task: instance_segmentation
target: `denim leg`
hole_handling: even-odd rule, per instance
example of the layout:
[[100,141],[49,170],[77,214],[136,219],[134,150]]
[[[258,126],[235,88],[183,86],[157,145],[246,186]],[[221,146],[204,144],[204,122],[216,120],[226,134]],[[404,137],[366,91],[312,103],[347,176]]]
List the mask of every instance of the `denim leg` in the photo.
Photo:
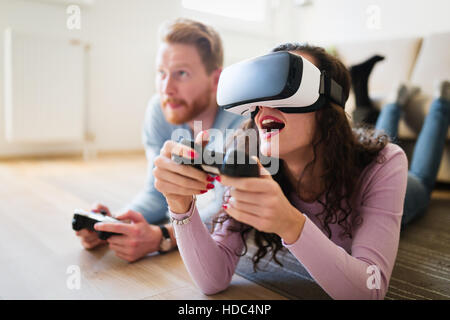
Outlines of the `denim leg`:
[[450,108],[450,102],[442,99],[435,99],[432,103],[428,114],[426,117],[417,141],[415,147],[411,162],[410,172],[420,179],[421,179],[429,193],[431,193],[435,183],[442,156],[449,124]]
[[404,203],[404,209],[401,223],[402,227],[403,227],[424,214],[428,206],[430,199],[430,194],[420,178],[416,177],[413,173],[409,173],[408,176],[406,193]]
[[383,130],[391,139],[394,143],[397,140],[398,126],[401,110],[398,105],[394,103],[391,103],[386,105],[382,108],[381,112],[377,120],[375,127],[378,130]]

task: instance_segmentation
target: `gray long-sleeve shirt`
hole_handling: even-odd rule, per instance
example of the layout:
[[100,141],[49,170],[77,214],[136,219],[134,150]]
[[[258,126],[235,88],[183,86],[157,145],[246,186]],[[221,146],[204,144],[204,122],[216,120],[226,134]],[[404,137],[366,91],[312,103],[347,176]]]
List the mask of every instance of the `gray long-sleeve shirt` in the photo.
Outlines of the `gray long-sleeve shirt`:
[[[193,135],[191,130],[187,123],[180,125],[173,125],[167,122],[161,110],[159,96],[155,95],[150,100],[146,111],[143,132],[143,142],[145,147],[148,164],[148,168],[147,177],[144,189],[136,196],[126,208],[142,213],[146,220],[152,224],[160,222],[168,217],[168,207],[165,198],[154,186],[154,178],[152,174],[152,170],[154,166],[154,159],[158,156],[165,141],[170,140],[178,141],[181,136],[188,139],[193,139]],[[244,119],[244,117],[219,109],[216,115],[212,128],[217,129],[209,133],[215,139],[211,139],[207,147],[217,151],[223,152],[221,140],[216,136],[222,134],[225,139],[226,135],[226,129],[234,129],[238,128]],[[217,212],[222,203],[223,187],[217,183],[214,189],[210,190],[205,197],[205,207],[199,209],[200,215],[204,220]]]

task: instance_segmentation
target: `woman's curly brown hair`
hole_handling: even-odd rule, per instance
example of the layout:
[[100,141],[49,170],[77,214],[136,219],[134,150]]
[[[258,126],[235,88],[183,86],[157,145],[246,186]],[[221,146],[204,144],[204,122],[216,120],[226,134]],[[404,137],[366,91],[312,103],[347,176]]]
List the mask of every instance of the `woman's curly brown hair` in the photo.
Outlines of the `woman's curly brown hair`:
[[[343,108],[332,103],[328,104],[316,112],[315,117],[317,129],[313,138],[313,158],[306,166],[300,177],[295,177],[296,185],[292,185],[289,178],[282,160],[280,160],[280,171],[273,177],[279,184],[287,198],[293,191],[301,199],[310,202],[316,201],[322,205],[323,209],[317,216],[329,238],[333,235],[329,224],[338,224],[341,228],[340,237],[347,237],[352,238],[354,231],[362,222],[362,218],[359,213],[352,209],[352,202],[357,181],[361,173],[367,165],[374,161],[383,162],[383,158],[377,156],[390,140],[387,135],[377,133],[374,129],[366,127],[352,128]],[[349,95],[351,83],[350,73],[340,60],[329,54],[322,48],[306,44],[288,43],[276,47],[271,52],[286,51],[306,54],[314,58],[316,66],[337,82],[343,89],[347,101]],[[256,271],[258,262],[270,251],[275,262],[282,265],[276,258],[276,253],[283,248],[280,237],[276,234],[261,232],[255,229],[255,243],[258,249],[252,259]],[[315,190],[312,194],[309,186],[302,183],[306,176],[312,177],[314,169],[320,161],[321,177],[317,177],[321,181],[320,190]],[[245,244],[246,234],[254,228],[244,225],[238,230],[232,231],[240,231]],[[214,222],[221,223],[232,218],[222,212]],[[243,126],[244,131],[251,128],[257,129],[253,120],[249,119]],[[237,255],[245,255],[247,248],[247,244],[243,253]]]

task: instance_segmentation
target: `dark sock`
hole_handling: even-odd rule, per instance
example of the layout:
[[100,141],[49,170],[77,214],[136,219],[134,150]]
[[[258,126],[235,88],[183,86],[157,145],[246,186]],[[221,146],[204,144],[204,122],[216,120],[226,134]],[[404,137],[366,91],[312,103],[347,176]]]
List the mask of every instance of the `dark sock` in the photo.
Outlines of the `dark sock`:
[[362,106],[355,108],[352,115],[352,119],[354,124],[364,124],[375,125],[378,118],[380,112],[374,107],[371,107]]
[[352,83],[353,89],[355,96],[356,108],[363,108],[354,114],[354,122],[363,122],[374,125],[378,116],[379,112],[374,106],[369,96],[368,91],[368,83],[369,77],[374,66],[378,62],[384,60],[384,57],[379,55],[375,55],[367,60],[359,64],[350,67],[350,72],[352,79]]

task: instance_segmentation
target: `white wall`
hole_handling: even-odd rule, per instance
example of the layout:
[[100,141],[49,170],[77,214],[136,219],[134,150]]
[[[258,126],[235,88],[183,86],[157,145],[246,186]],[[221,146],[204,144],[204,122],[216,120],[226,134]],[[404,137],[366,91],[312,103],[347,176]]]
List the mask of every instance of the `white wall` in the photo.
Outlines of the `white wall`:
[[[27,1],[16,0],[12,1],[6,0],[0,0],[0,155],[26,154],[38,152],[43,153],[49,152],[56,149],[61,151],[70,150],[73,146],[59,145],[40,145],[38,146],[26,144],[10,144],[6,142],[5,135],[4,106],[4,97],[3,93],[4,89],[4,30],[7,26],[11,26],[16,31],[34,34],[45,34],[51,36],[69,36],[66,26],[66,18],[65,7],[55,5],[46,3],[38,3]],[[75,30],[69,35],[81,39],[86,38],[85,30]]]
[[[313,4],[297,10],[297,17],[299,25],[298,35],[301,40],[325,45],[334,43],[360,40],[383,39],[423,36],[438,32],[450,31],[450,0],[444,0],[325,0],[312,0]],[[380,20],[378,29],[376,20]],[[379,11],[379,19],[375,16]]]

